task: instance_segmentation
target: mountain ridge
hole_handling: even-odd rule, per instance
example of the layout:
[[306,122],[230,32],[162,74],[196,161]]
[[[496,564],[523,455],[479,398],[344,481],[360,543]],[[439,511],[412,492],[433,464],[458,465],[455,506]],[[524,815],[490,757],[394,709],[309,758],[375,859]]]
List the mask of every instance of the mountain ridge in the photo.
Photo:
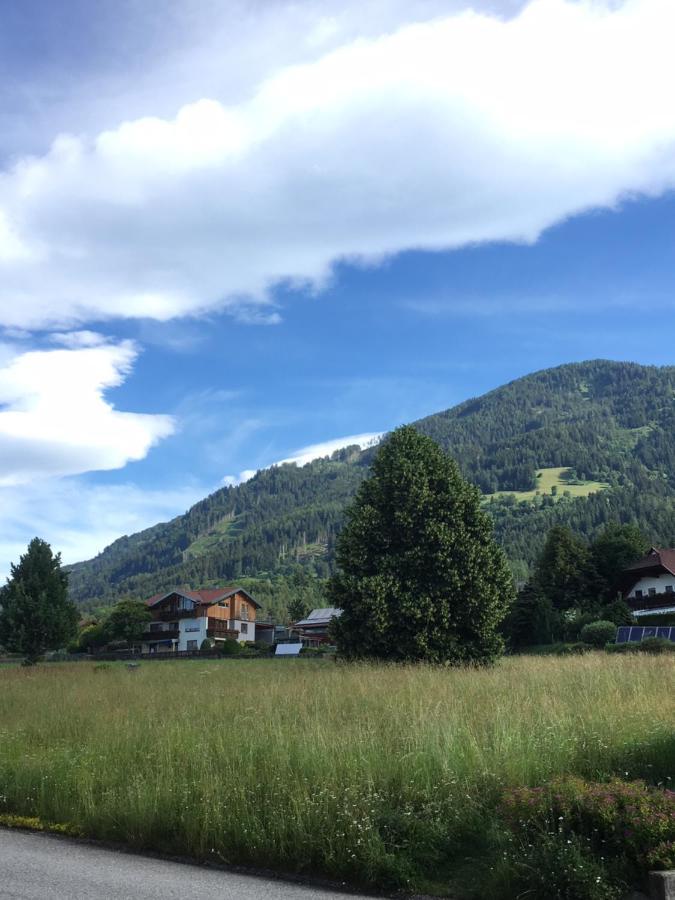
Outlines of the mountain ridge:
[[[566,524],[590,538],[607,521],[636,521],[652,539],[667,543],[675,540],[675,367],[660,367],[593,359],[540,370],[413,423],[455,457],[464,475],[480,487],[495,522],[495,535],[505,549],[517,577],[525,577],[547,531],[553,524]],[[207,585],[218,580],[273,579],[322,579],[331,571],[334,546],[345,507],[367,473],[374,449],[345,448],[301,467],[289,464],[264,469],[242,485],[221,488],[172,520],[116,540],[93,559],[69,566],[72,597],[82,605],[108,603],[121,596],[146,596],[175,584]],[[560,489],[552,494],[538,489],[537,472],[563,472]],[[588,496],[565,496],[566,483],[586,486]]]

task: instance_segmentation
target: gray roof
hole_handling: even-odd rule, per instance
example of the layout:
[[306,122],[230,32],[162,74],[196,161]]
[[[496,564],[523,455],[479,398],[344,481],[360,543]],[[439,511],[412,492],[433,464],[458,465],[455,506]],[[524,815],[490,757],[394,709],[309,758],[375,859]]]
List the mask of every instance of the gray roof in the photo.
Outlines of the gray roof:
[[334,618],[339,617],[342,613],[342,609],[330,607],[326,608],[315,609],[310,612],[308,616],[295,624],[297,626],[301,626],[318,625],[330,622]]

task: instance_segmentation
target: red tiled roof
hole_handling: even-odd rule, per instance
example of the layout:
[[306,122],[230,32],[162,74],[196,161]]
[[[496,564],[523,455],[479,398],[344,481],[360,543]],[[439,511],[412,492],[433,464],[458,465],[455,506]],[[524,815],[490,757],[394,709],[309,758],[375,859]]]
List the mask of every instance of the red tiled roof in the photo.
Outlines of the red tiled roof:
[[258,609],[261,605],[244,589],[233,586],[228,587],[198,590],[197,591],[180,589],[175,589],[154,595],[150,599],[146,601],[146,605],[151,606],[160,600],[174,593],[187,597],[202,605],[210,605],[232,595],[237,592],[244,593],[254,604]]
[[661,567],[675,576],[675,548],[671,548],[661,549],[652,547],[646,555],[632,564],[624,570],[627,573],[636,573],[642,570]]

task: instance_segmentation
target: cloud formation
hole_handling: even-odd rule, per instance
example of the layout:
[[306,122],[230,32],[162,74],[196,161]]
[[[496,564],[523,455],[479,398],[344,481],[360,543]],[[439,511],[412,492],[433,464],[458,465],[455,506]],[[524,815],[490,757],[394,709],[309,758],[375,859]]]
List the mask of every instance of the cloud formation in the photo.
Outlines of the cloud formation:
[[195,484],[154,490],[131,484],[100,485],[86,484],[82,478],[54,478],[15,487],[0,487],[0,503],[2,507],[2,526],[0,530],[0,586],[9,574],[10,562],[17,562],[30,539],[37,534],[51,544],[55,552],[61,552],[64,563],[72,563],[92,557],[122,535],[135,533],[159,521],[165,521],[188,508],[208,492],[208,486]]
[[119,468],[131,461],[142,459],[154,443],[174,432],[174,422],[170,416],[134,413],[119,411],[105,398],[105,391],[120,385],[131,370],[138,351],[132,342],[101,344],[90,331],[68,341],[59,335],[61,342],[70,343],[75,349],[33,350],[17,353],[5,347],[6,355],[0,357],[0,487],[29,483],[37,479]]
[[[293,464],[299,466],[303,466],[314,460],[329,456],[337,450],[353,445],[357,445],[362,449],[373,446],[381,440],[384,432],[369,432],[330,440],[306,446],[294,452],[291,456],[270,465],[276,465]],[[222,483],[226,486],[235,486],[251,479],[258,470],[248,469],[240,472],[238,476],[230,475],[225,476]]]
[[534,0],[512,20],[468,11],[345,44],[313,62],[284,68],[264,81],[248,101],[228,105],[208,98],[183,106],[173,120],[149,117],[126,122],[91,139],[61,135],[45,157],[23,159],[0,175],[0,325],[35,328],[116,317],[150,317],[159,320],[220,309],[247,310],[269,303],[271,287],[281,282],[320,288],[339,259],[370,265],[404,249],[450,249],[485,241],[532,241],[550,225],[585,209],[612,206],[633,192],[654,195],[675,186],[675,113],[670,96],[675,70],[670,38],[675,28],[675,8],[670,0]]

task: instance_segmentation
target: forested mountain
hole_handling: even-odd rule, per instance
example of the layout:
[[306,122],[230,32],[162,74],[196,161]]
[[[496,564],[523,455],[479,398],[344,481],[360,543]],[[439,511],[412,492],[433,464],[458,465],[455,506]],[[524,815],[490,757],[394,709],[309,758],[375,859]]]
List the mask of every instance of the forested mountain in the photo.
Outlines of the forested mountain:
[[[464,474],[482,489],[498,535],[518,578],[524,578],[550,527],[561,523],[590,538],[608,521],[635,522],[657,543],[675,545],[675,367],[650,367],[605,361],[590,361],[537,372],[414,424],[456,458]],[[262,471],[247,483],[217,491],[176,519],[114,542],[94,559],[70,567],[71,593],[77,601],[92,607],[126,595],[142,597],[177,584],[197,586],[248,578],[267,608],[280,615],[284,608],[273,597],[302,589],[310,602],[313,584],[330,572],[335,538],[341,525],[343,509],[367,471],[373,450],[346,449],[302,467],[286,465]],[[551,471],[560,483],[549,488]]]

